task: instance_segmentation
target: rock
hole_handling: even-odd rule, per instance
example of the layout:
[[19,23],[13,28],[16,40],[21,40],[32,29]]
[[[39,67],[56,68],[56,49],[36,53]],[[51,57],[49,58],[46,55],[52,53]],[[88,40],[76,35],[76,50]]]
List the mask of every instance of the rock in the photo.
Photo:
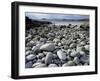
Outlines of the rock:
[[27,43],[26,46],[31,47],[36,45],[36,43],[32,41],[31,41]]
[[53,57],[53,55],[50,51],[46,56],[45,60],[45,64],[47,64],[47,65],[52,63]]
[[83,51],[81,51],[79,52],[81,56],[83,56],[87,54]]
[[67,60],[61,60],[61,62],[62,64],[67,63]]
[[59,57],[55,54],[53,54],[53,58],[56,59]]
[[30,62],[32,61],[28,62],[25,64],[25,68],[32,68],[32,62]]
[[53,40],[55,43],[59,43],[60,41],[60,39],[56,38]]
[[85,55],[81,57],[80,60],[82,63],[88,63],[89,65],[89,56]]
[[59,43],[58,42],[58,46],[61,46],[63,44]]
[[86,45],[84,46],[86,51],[89,51],[89,45]]
[[66,53],[61,50],[59,50],[58,52],[57,50],[57,54],[59,58],[59,59],[64,60],[66,60]]
[[37,56],[37,58],[41,59],[42,57],[43,59],[44,55],[43,53],[39,53]]
[[31,66],[34,68],[36,66],[42,64],[38,62],[39,63],[35,63]]
[[32,51],[26,51],[25,54],[26,56],[32,53]]
[[48,33],[47,35],[48,39],[50,37],[55,37],[55,34],[53,33]]
[[47,43],[43,45],[40,47],[40,50],[49,51],[53,51],[55,49],[55,45],[52,43]]
[[59,67],[55,64],[49,64],[48,67]]
[[74,58],[73,62],[78,65],[80,61],[81,60],[77,57],[74,57]]
[[84,51],[85,50],[84,46],[77,46],[76,50],[77,52]]
[[77,56],[78,52],[77,53],[74,49],[71,54],[69,55],[73,57]]
[[84,65],[90,65],[88,63],[84,63]]
[[25,47],[25,51],[31,50],[31,47]]
[[48,40],[45,38],[40,38],[40,42],[46,42]]
[[38,65],[34,67],[37,68],[47,67],[46,64],[38,64]]
[[45,63],[45,57],[43,57],[42,60],[43,63]]
[[69,47],[71,48],[75,48],[76,47],[76,43],[72,43],[72,45],[71,43]]
[[34,46],[33,45],[32,50],[34,53],[39,53],[40,51],[40,46],[42,45],[36,45],[38,46]]
[[68,62],[62,65],[63,67],[68,66],[74,66],[76,64],[72,61],[68,61]]
[[54,64],[61,65],[61,63],[60,59],[54,59],[53,62]]
[[81,41],[83,42],[80,42],[80,46],[84,46],[86,44],[85,41]]
[[68,49],[67,52],[67,54],[70,54],[72,52],[71,49]]
[[29,36],[25,37],[25,40],[27,40],[31,38],[33,36],[29,34],[27,35]]
[[36,58],[36,56],[32,54],[31,54],[27,56],[26,55],[26,59],[29,61],[32,60]]
[[67,59],[68,61],[72,59],[71,58],[68,54]]

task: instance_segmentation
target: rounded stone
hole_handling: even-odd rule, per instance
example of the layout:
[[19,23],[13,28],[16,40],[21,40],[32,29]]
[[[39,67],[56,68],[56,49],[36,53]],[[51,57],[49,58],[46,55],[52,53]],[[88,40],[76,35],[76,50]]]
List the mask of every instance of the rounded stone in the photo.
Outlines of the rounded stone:
[[73,51],[71,51],[73,52],[69,55],[73,57],[77,56],[78,52],[76,52],[75,50]]
[[89,45],[85,45],[84,48],[85,46],[85,50],[89,51]]
[[49,64],[48,67],[59,67],[55,64]]
[[74,57],[73,63],[74,61],[75,64],[79,64],[80,63],[80,59],[78,57]]
[[38,65],[42,63],[37,62],[32,65],[33,68]]
[[32,68],[32,61],[28,62],[25,64],[25,68]]
[[31,47],[25,47],[25,51],[27,51],[31,50]]
[[70,43],[70,48],[75,48],[76,47],[76,43],[72,43],[71,45]]
[[66,59],[66,53],[61,50],[59,50],[58,52],[57,50],[57,54],[59,58],[59,59],[64,60]]
[[38,65],[34,67],[37,68],[47,67],[46,64],[38,64]]
[[64,66],[62,67],[67,66],[74,66],[76,64],[72,61],[69,61],[61,66]]
[[29,61],[32,60],[36,58],[36,56],[32,54],[31,54],[27,56],[26,55],[26,59]]
[[26,51],[25,54],[26,56],[32,53],[32,51]]
[[53,54],[50,52],[48,53],[47,54],[45,60],[45,64],[47,64],[47,65],[52,63],[53,58]]
[[43,45],[40,47],[40,50],[48,51],[52,51],[56,48],[55,47],[54,43],[47,43]]

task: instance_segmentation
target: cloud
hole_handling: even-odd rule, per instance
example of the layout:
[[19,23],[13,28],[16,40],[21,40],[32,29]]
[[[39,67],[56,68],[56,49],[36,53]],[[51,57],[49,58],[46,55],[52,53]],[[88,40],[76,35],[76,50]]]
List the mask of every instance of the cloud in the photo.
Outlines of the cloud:
[[25,15],[26,16],[30,18],[31,19],[40,19],[44,18],[49,19],[89,19],[89,15],[84,15],[70,14],[58,14],[44,13],[36,13],[30,12],[26,12]]

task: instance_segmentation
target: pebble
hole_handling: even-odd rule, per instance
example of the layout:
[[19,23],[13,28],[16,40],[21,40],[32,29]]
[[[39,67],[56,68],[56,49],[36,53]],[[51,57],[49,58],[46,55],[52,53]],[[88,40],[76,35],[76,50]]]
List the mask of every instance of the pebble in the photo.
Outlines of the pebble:
[[78,65],[80,63],[80,59],[78,57],[74,57],[74,58],[73,62]]
[[45,60],[45,64],[47,64],[47,65],[52,63],[53,57],[53,55],[50,51],[46,56]]
[[31,66],[34,68],[36,66],[42,64],[38,62],[39,63],[35,63]]
[[78,52],[77,53],[74,49],[71,54],[69,55],[73,57],[77,56]]
[[57,50],[57,54],[59,58],[59,59],[64,60],[66,60],[66,53],[61,50],[59,50],[58,52]]
[[59,67],[55,64],[49,64],[48,67]]
[[27,56],[26,55],[26,59],[29,61],[32,60],[36,58],[36,56],[32,54],[31,54]]
[[67,63],[63,64],[63,68],[65,66],[74,66],[76,64],[72,61],[68,61]]
[[48,51],[52,51],[56,48],[55,47],[54,43],[47,43],[43,45],[40,47],[40,50]]
[[32,68],[32,64],[33,64],[31,60],[29,63],[28,61],[25,65],[25,68]]
[[25,54],[26,56],[32,53],[32,51],[28,50],[30,51],[26,51]]
[[38,64],[38,65],[34,67],[37,68],[47,67],[46,64]]
[[70,48],[75,48],[76,47],[76,43],[72,43],[71,45],[70,43]]
[[85,50],[89,51],[89,45],[85,45],[84,48],[85,46]]
[[25,51],[31,50],[31,47],[25,47]]

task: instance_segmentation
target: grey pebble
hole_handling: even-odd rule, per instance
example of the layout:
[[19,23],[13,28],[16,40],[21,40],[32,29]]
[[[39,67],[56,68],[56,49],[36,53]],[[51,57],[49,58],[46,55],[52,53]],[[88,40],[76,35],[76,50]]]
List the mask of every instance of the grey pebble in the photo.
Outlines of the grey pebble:
[[38,65],[34,67],[37,68],[47,67],[46,64],[38,64]]
[[32,61],[28,62],[25,64],[25,68],[32,68],[32,62],[30,62]]
[[53,55],[50,51],[46,56],[45,60],[45,64],[51,64],[53,59]]
[[59,50],[58,52],[57,50],[57,54],[59,58],[59,59],[64,60],[66,59],[66,53],[61,50]]
[[61,66],[64,66],[62,67],[67,66],[74,66],[76,64],[72,61],[69,61]]
[[59,67],[55,64],[49,64],[48,67]]
[[40,50],[48,51],[52,51],[56,48],[55,47],[54,43],[47,43],[43,45],[40,47]]
[[32,54],[31,54],[27,56],[26,55],[26,59],[29,61],[32,60],[36,58],[36,56]]

